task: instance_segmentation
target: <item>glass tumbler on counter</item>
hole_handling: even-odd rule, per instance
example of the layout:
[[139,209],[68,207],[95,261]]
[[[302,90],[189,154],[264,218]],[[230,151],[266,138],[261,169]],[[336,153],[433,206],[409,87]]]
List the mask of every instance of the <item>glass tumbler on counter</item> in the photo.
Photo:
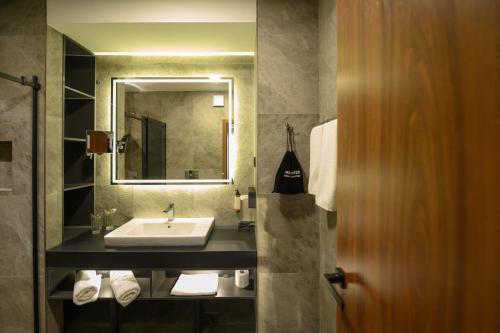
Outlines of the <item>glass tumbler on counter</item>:
[[99,234],[103,225],[103,215],[99,213],[97,214],[90,214],[91,226],[92,235],[93,234]]
[[105,209],[103,213],[104,219],[103,224],[105,228],[105,230],[113,230],[114,227],[113,222],[113,217],[117,210],[116,208],[111,208],[113,209],[106,210]]

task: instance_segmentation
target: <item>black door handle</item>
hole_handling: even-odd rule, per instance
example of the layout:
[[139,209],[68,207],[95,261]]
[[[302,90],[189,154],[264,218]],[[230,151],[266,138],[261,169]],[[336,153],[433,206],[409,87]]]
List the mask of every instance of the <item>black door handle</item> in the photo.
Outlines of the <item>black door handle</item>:
[[330,288],[329,288],[337,303],[342,310],[345,306],[344,301],[337,291],[335,287],[333,286],[338,283],[343,290],[347,287],[346,280],[345,272],[339,267],[336,267],[336,271],[333,273],[325,273],[324,276],[329,284]]

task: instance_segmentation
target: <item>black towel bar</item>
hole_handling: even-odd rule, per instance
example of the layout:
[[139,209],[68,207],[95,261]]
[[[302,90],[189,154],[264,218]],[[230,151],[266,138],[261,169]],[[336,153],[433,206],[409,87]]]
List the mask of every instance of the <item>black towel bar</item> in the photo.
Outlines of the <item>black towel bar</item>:
[[327,281],[329,284],[330,288],[329,288],[337,303],[342,310],[345,306],[344,301],[334,286],[334,284],[339,284],[342,289],[344,289],[347,287],[345,273],[340,267],[336,267],[336,269],[335,273],[325,273],[324,276]]

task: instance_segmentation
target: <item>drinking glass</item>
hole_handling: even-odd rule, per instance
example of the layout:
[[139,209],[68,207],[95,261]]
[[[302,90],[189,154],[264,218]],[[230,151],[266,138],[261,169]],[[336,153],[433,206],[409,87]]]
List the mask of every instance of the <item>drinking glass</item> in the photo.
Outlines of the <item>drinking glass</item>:
[[117,210],[116,208],[111,208],[113,209],[106,210],[105,209],[103,213],[104,219],[104,224],[105,230],[113,230],[114,227],[113,222],[113,217]]
[[103,215],[99,213],[97,214],[90,214],[91,224],[91,228],[92,234],[99,234],[101,230],[103,223]]

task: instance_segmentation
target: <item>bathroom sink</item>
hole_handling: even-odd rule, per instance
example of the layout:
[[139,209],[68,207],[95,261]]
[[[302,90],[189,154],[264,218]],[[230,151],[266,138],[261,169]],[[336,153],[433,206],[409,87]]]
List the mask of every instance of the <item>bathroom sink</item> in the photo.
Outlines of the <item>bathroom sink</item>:
[[207,241],[214,224],[214,217],[206,218],[177,218],[170,222],[165,218],[137,218],[133,219],[111,232],[104,236],[105,246],[156,246],[199,246],[204,245]]

